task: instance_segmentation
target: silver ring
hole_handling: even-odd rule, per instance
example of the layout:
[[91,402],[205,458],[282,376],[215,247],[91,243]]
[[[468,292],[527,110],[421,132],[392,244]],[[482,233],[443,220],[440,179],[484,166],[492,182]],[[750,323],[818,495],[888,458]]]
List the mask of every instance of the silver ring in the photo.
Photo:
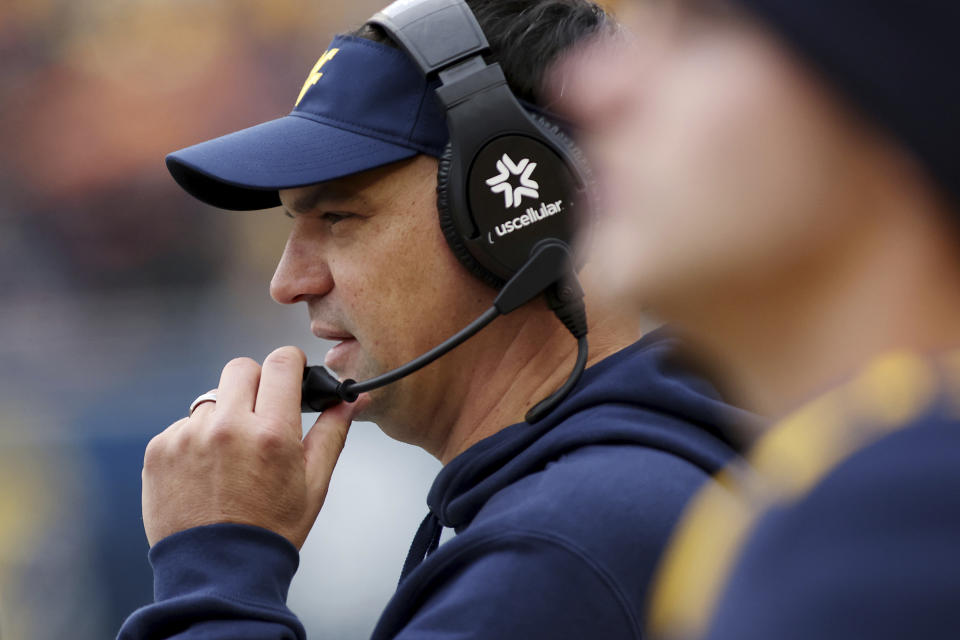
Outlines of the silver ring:
[[195,409],[200,405],[207,402],[217,403],[217,395],[215,391],[211,391],[200,395],[190,404],[188,416],[192,416]]

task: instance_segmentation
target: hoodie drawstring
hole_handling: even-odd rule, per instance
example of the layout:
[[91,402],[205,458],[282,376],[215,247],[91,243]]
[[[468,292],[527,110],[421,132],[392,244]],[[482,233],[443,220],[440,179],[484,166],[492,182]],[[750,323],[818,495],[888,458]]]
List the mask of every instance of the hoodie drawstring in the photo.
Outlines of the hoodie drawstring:
[[402,569],[398,586],[403,583],[404,579],[432,553],[438,548],[443,527],[437,517],[430,511],[420,525],[415,535]]

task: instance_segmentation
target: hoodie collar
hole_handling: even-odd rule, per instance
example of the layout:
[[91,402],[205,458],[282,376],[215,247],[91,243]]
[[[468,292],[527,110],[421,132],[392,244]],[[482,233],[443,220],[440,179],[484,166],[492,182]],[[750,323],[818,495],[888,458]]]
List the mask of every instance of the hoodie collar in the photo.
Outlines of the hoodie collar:
[[[431,512],[443,526],[459,529],[466,526],[493,494],[569,451],[591,444],[609,443],[642,444],[671,450],[712,472],[720,468],[733,452],[723,435],[731,422],[753,419],[751,415],[725,405],[707,382],[683,369],[678,360],[679,341],[665,329],[658,329],[635,343],[588,368],[571,394],[547,416],[535,424],[516,423],[477,443],[448,463],[434,481],[426,500]],[[581,421],[569,421],[570,416],[610,403],[658,415],[647,424],[638,413],[634,419],[591,423],[588,429]],[[713,446],[704,446],[701,438],[692,443],[690,430],[713,433]],[[677,424],[666,428],[664,422]]]

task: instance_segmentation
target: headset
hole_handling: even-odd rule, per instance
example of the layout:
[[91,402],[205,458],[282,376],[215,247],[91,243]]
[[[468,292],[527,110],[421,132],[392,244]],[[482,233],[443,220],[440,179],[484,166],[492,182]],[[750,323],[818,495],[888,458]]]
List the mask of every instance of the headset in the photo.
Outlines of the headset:
[[584,370],[588,354],[586,313],[571,246],[578,229],[584,226],[592,211],[590,170],[576,146],[551,122],[529,113],[511,91],[499,64],[486,62],[483,55],[490,47],[479,24],[465,0],[398,0],[367,21],[380,27],[410,56],[428,80],[440,82],[435,93],[445,109],[450,140],[439,162],[437,196],[440,226],[452,251],[470,273],[500,291],[491,308],[454,336],[405,365],[366,381],[337,380],[323,366],[306,367],[303,378],[301,411],[322,411],[342,401],[352,402],[362,393],[389,384],[422,368],[476,334],[498,316],[507,314],[543,294],[552,310],[578,341],[577,361],[565,384],[526,413],[526,422],[533,423],[543,418],[574,388]]

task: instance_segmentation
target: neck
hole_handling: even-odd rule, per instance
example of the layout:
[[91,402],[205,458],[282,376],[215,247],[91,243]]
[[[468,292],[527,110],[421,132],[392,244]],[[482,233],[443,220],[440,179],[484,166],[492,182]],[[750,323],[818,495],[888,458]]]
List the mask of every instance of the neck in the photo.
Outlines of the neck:
[[[483,353],[472,362],[470,375],[463,378],[463,393],[449,395],[449,399],[433,415],[437,425],[445,425],[434,441],[419,444],[445,464],[474,444],[512,424],[522,422],[527,410],[561,386],[574,366],[577,350],[576,340],[544,306],[516,316],[500,318],[489,329],[494,336],[497,347],[486,345],[479,349]],[[588,336],[590,343],[589,366],[613,354],[638,339],[639,332],[634,321],[612,314],[600,314],[599,320],[590,321]]]
[[[960,346],[960,261],[957,256],[960,237],[948,222],[949,212],[915,207],[893,212],[870,211],[881,222],[864,228],[855,246],[844,247],[837,259],[808,268],[789,284],[779,280],[768,290],[717,303],[712,309],[701,309],[698,316],[710,318],[710,326],[690,327],[693,338],[714,363],[724,363],[719,368],[731,394],[745,406],[766,416],[779,417],[847,378],[883,352],[900,349],[929,353]],[[896,208],[895,200],[888,202],[888,208]]]

